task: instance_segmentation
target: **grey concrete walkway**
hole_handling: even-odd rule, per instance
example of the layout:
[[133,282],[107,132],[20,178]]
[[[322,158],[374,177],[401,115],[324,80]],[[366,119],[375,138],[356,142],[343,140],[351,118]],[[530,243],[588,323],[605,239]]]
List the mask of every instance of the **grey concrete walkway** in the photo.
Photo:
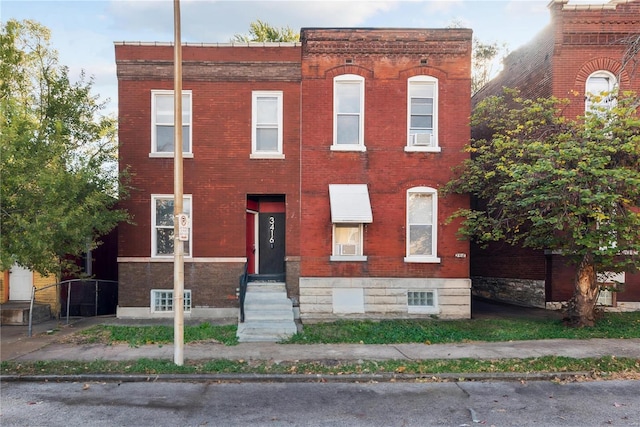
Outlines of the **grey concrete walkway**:
[[[234,346],[227,346],[217,343],[202,343],[186,344],[184,350],[184,360],[203,360],[208,359],[298,361],[325,360],[383,360],[396,359],[411,360],[472,358],[485,359],[537,357],[551,355],[579,358],[607,356],[640,358],[640,339],[602,339],[580,340],[557,339],[549,340],[498,342],[480,342],[430,345],[422,344],[369,345],[347,344],[298,345],[269,343],[244,343]],[[132,347],[126,344],[118,345],[80,345],[60,343],[64,336],[99,323],[142,323],[99,317],[74,319],[68,324],[53,321],[35,325],[32,338],[27,337],[27,326],[4,326],[0,327],[1,345],[0,350],[1,360],[31,361],[38,360],[132,360],[143,358],[173,359],[174,345],[147,345]]]

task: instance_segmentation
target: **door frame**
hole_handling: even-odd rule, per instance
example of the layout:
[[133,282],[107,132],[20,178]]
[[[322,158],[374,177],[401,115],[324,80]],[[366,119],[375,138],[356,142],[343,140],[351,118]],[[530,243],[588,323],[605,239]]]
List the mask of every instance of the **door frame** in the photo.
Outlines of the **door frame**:
[[[246,255],[248,266],[248,274],[259,274],[259,255],[258,234],[259,222],[258,224],[259,212],[255,210],[247,208],[246,211],[247,221],[246,238],[247,242],[246,249]],[[250,233],[249,226],[250,216],[253,216],[252,223],[253,233]],[[249,242],[251,243],[252,249],[252,253],[249,253]]]
[[[285,243],[283,258],[282,263],[286,257],[286,195],[282,194],[247,194],[246,199],[246,207],[245,211],[246,219],[245,227],[246,251],[247,264],[253,258],[254,273],[249,274],[260,275],[260,261],[261,257],[260,250],[260,215],[271,213],[280,213],[285,214],[285,224],[283,228],[284,232],[283,242]],[[254,219],[253,226],[253,241],[251,242],[255,250],[253,254],[249,253],[250,232],[249,215],[253,215]]]

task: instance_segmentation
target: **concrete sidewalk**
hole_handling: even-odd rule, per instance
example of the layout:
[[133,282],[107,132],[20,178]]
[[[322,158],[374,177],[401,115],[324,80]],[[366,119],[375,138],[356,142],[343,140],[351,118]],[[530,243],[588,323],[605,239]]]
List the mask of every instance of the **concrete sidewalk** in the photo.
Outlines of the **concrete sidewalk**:
[[[479,342],[429,345],[425,344],[362,345],[354,344],[286,345],[274,343],[242,343],[235,346],[227,346],[217,343],[200,343],[186,344],[184,350],[184,360],[226,359],[237,360],[305,361],[322,360],[349,361],[368,360],[414,360],[471,358],[482,359],[521,358],[548,356],[561,356],[579,358],[608,356],[640,358],[640,339],[602,339],[580,340],[557,339],[549,340],[497,342]],[[96,360],[135,360],[140,358],[163,359],[172,359],[174,354],[173,344],[166,345],[147,345],[132,347],[126,344],[112,345],[95,344],[89,345],[64,344],[60,342],[64,336],[99,323],[121,323],[117,318],[75,318],[69,323],[52,321],[34,326],[33,337],[27,337],[27,326],[4,326],[0,327],[2,361],[71,360],[87,361]],[[129,321],[125,324],[149,324],[149,321]]]

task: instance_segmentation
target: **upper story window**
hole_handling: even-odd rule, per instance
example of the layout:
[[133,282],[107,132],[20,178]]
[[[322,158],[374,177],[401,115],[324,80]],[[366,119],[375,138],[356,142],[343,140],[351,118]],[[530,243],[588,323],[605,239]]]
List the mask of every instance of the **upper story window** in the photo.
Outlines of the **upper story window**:
[[[151,115],[152,119],[151,134],[151,157],[172,157],[174,150],[174,92],[171,90],[151,90]],[[192,117],[191,110],[192,106],[191,101],[191,91],[183,91],[182,96],[183,148],[183,155],[190,158],[192,154],[191,137],[191,121]]]
[[[171,257],[174,253],[174,199],[173,195],[153,195],[151,212],[152,234],[151,239],[152,257]],[[191,203],[192,199],[190,195],[183,195],[183,212],[191,218]],[[192,227],[189,227],[189,240],[184,242],[184,256],[191,256],[192,236]]]
[[615,91],[617,87],[617,82],[615,76],[611,73],[607,71],[597,71],[589,76],[586,82],[585,89],[585,111],[597,112],[607,110],[611,108],[615,105]]
[[283,151],[283,93],[280,91],[254,91],[252,94],[252,145],[251,158],[284,158]]
[[441,150],[438,143],[438,79],[428,76],[416,76],[408,79],[407,124],[408,133],[405,151],[428,151],[437,152]]
[[437,190],[430,187],[415,187],[407,190],[407,224],[406,253],[405,262],[411,262],[434,263],[441,262],[437,255]]
[[334,134],[332,150],[357,151],[365,151],[364,140],[364,78],[357,75],[347,74],[338,76],[334,78]]

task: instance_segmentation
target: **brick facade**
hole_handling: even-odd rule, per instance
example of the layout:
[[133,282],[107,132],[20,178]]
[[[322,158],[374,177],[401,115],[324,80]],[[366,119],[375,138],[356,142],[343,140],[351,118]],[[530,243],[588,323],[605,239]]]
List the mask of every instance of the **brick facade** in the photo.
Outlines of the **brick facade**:
[[[192,92],[192,157],[184,159],[184,194],[192,196],[193,244],[193,258],[185,258],[185,289],[192,289],[193,307],[237,307],[236,290],[246,256],[245,244],[247,197],[251,195],[276,195],[284,200],[286,205],[286,255],[293,257],[299,256],[299,148],[300,46],[237,47],[225,45],[188,45],[183,47],[183,90]],[[119,231],[119,304],[121,308],[149,307],[151,289],[173,289],[172,264],[151,257],[151,211],[152,195],[173,194],[173,158],[151,158],[151,90],[173,89],[173,46],[124,42],[115,46],[119,85],[119,111],[120,169],[130,171],[132,191],[129,197],[120,204],[133,215],[133,224],[121,224]],[[251,159],[252,91],[283,91],[283,159]],[[292,294],[297,294],[297,277],[290,280]]]
[[[468,243],[456,239],[457,224],[445,224],[445,219],[468,202],[466,197],[452,196],[438,199],[438,263],[409,263],[404,260],[406,240],[406,193],[409,188],[420,186],[439,188],[449,180],[452,167],[460,163],[466,154],[461,151],[469,137],[469,119],[471,30],[363,30],[303,29],[300,36],[303,47],[302,88],[302,203],[301,256],[301,317],[310,319],[333,318],[334,312],[326,300],[333,290],[354,287],[351,277],[365,294],[364,315],[407,317],[406,294],[408,289],[436,289],[429,279],[459,279],[456,286],[462,295],[468,295],[469,258],[456,258],[456,254],[469,254]],[[329,184],[367,184],[374,222],[364,225],[363,253],[367,258],[365,262],[332,261],[332,226],[328,188]],[[440,152],[406,152],[407,138],[407,84],[409,78],[421,74],[438,78]],[[364,78],[364,151],[332,151],[334,106],[332,100],[334,77],[351,73]],[[399,310],[394,299],[393,307],[373,303],[366,298],[373,289],[386,286],[379,283],[391,283],[401,301]],[[469,317],[468,299],[451,313],[441,304],[445,316]],[[324,296],[324,304],[312,302]]]
[[[286,231],[285,276],[289,297],[300,304],[301,316],[310,320],[333,317],[332,308],[325,312],[307,303],[315,298],[307,283],[331,293],[331,279],[356,280],[376,295],[371,317],[407,316],[407,290],[437,290],[442,317],[470,317],[469,246],[455,236],[458,223],[446,224],[445,219],[460,207],[468,206],[468,198],[455,195],[438,199],[437,248],[438,263],[406,263],[407,189],[414,187],[439,188],[449,180],[451,168],[467,156],[461,149],[469,140],[471,31],[459,29],[436,30],[374,29],[301,29],[301,44],[201,45],[188,44],[183,47],[183,89],[192,93],[192,155],[184,158],[184,194],[192,196],[193,242],[191,257],[185,258],[185,289],[191,289],[193,308],[236,309],[236,287],[247,257],[247,203],[271,197],[284,202]],[[115,45],[119,92],[120,168],[131,173],[131,196],[120,204],[133,215],[133,223],[119,226],[119,313],[149,314],[151,289],[172,289],[172,262],[152,257],[151,196],[173,193],[173,159],[151,156],[151,90],[173,89],[172,45],[125,42]],[[328,184],[367,183],[374,221],[364,226],[364,244],[367,260],[363,262],[331,262],[332,238]],[[364,133],[366,152],[333,151],[333,78],[347,73],[365,78]],[[414,76],[430,76],[438,81],[438,106],[439,152],[407,152],[407,81]],[[252,91],[283,91],[283,159],[257,159],[251,157]],[[387,282],[403,308],[390,310],[379,295],[384,289]]]
[[[591,74],[598,71],[606,71],[614,75],[621,90],[633,90],[640,93],[640,74],[622,66],[626,46],[624,40],[640,33],[640,0],[614,0],[602,5],[568,5],[566,0],[554,0],[549,4],[551,23],[528,44],[510,54],[504,61],[504,70],[473,97],[472,105],[476,104],[485,97],[501,93],[502,87],[518,88],[524,96],[528,98],[553,96],[571,100],[564,114],[572,118],[585,114],[585,84]],[[508,287],[509,280],[533,279],[545,281],[545,298],[548,303],[565,301],[572,296],[575,267],[567,264],[560,255],[514,248],[491,246],[488,250],[472,249],[472,276],[503,280],[501,286]],[[626,274],[624,290],[616,294],[618,305],[640,308],[640,274]]]

